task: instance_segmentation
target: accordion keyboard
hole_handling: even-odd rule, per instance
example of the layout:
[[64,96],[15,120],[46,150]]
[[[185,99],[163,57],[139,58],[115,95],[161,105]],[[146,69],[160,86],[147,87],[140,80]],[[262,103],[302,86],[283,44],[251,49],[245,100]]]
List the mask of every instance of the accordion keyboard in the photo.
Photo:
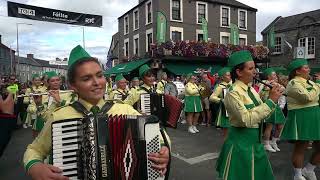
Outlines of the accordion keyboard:
[[72,180],[81,179],[79,176],[80,172],[79,173],[78,162],[79,152],[81,145],[82,134],[79,130],[81,127],[81,121],[77,120],[68,120],[70,121],[56,122],[52,123],[52,143],[53,147],[52,151],[53,161],[53,165],[60,168],[63,172],[62,174]]
[[151,102],[150,98],[151,98],[150,94],[145,94],[141,95],[141,111],[142,113],[147,115],[151,115]]

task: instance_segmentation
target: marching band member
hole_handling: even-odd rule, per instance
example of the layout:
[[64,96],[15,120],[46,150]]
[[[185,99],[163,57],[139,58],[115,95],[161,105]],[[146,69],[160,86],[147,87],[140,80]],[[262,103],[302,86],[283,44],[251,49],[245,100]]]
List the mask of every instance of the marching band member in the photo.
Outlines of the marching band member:
[[229,117],[231,127],[228,130],[228,135],[224,143],[218,159],[216,168],[219,178],[226,180],[240,180],[238,179],[248,180],[252,179],[259,180],[275,180],[267,155],[261,142],[262,121],[273,113],[276,106],[276,103],[281,95],[281,91],[279,86],[275,86],[270,92],[269,99],[263,103],[258,94],[249,84],[253,81],[256,71],[254,62],[250,52],[242,50],[243,51],[234,52],[229,59],[229,66],[232,67],[232,77],[234,82],[226,96],[224,101]]
[[165,84],[166,86],[167,80],[167,75],[164,71],[161,76],[161,80],[157,83],[157,87],[156,92],[159,94],[164,94]]
[[[89,111],[95,113],[100,110],[105,103],[103,99],[106,87],[106,83],[101,66],[98,60],[90,56],[81,46],[77,46],[71,51],[68,63],[68,77],[71,87],[78,95],[79,99],[78,101]],[[50,154],[51,148],[51,127],[53,122],[66,119],[79,118],[85,117],[80,113],[70,106],[65,106],[52,113],[40,134],[28,147],[24,155],[24,165],[28,173],[34,180],[51,179],[55,179],[64,180],[68,178],[61,175],[62,170],[51,165],[44,164],[43,159]],[[169,148],[163,145],[159,153],[148,154],[148,158],[153,162],[152,167],[160,171],[164,174],[166,170],[169,160]],[[107,113],[107,115],[141,115],[129,105],[125,104],[114,104]]]
[[221,82],[214,90],[211,96],[210,97],[210,101],[220,104],[220,109],[219,107],[218,115],[216,121],[216,126],[218,127],[222,127],[223,129],[223,135],[224,139],[226,138],[228,129],[230,127],[229,118],[227,117],[227,113],[225,109],[224,102],[224,98],[225,94],[223,94],[225,89],[226,92],[230,87],[232,84],[231,73],[230,75],[231,69],[227,67],[224,67],[226,68],[222,68],[218,73],[218,75],[221,79]]
[[48,116],[57,108],[63,106],[72,102],[76,100],[76,99],[75,95],[70,92],[71,93],[66,93],[60,94],[59,91],[61,83],[60,77],[57,75],[55,71],[52,71],[47,73],[48,90],[48,95],[38,96],[33,96],[34,101],[29,105],[27,111],[32,114],[35,113],[37,114],[36,119],[33,126],[33,137],[35,138],[42,129]]
[[[156,89],[155,89],[153,84],[154,82],[154,75],[152,71],[149,66],[145,64],[139,68],[139,75],[143,82],[143,83],[138,90],[133,93],[129,94],[129,96],[125,99],[124,103],[134,106],[136,106],[136,102],[137,104],[139,100],[140,102],[140,95],[142,94],[151,93],[155,93]],[[138,111],[140,110],[138,109],[137,109]]]
[[[288,116],[281,135],[281,139],[293,141],[295,145],[292,157],[292,161],[294,168],[294,180],[317,180],[314,170],[316,166],[320,165],[320,108],[319,104],[320,84],[320,76],[315,76],[316,83],[309,80],[310,69],[308,65],[308,61],[305,59],[295,59],[289,64],[288,69],[290,73],[289,78],[289,82],[286,89],[288,108]],[[308,146],[308,141],[313,141],[313,145],[314,151],[308,164],[303,168],[305,152]]]
[[122,101],[126,99],[129,93],[128,94],[127,87],[127,81],[122,74],[120,74],[116,76],[115,81],[116,81],[117,89],[112,91],[112,92],[109,96],[110,100],[114,100],[115,99],[120,100]]
[[[264,146],[267,151],[271,152],[275,152],[280,151],[279,146],[278,148],[277,142],[279,139],[280,133],[286,120],[282,110],[285,106],[286,102],[286,100],[285,96],[281,96],[276,104],[277,104],[276,108],[272,115],[268,118],[265,120],[266,126],[264,133]],[[264,82],[271,85],[272,84],[278,83],[278,78],[276,72],[271,68],[267,68],[263,73],[267,76],[267,80]],[[269,96],[270,88],[263,85],[261,85],[260,90],[260,95],[263,101],[267,100]],[[271,132],[273,128],[274,124],[276,128],[274,137],[272,137],[272,141],[270,143]],[[281,85],[279,84],[284,91],[285,88]]]
[[198,87],[196,83],[196,76],[192,75],[193,74],[188,74],[187,76],[187,80],[188,82],[185,87],[185,93],[184,110],[187,114],[187,117],[186,117],[188,125],[189,125],[188,132],[192,133],[190,134],[198,133],[199,131],[196,127],[200,114],[203,110],[202,103],[201,104],[200,90],[201,92],[202,88]]
[[[47,91],[47,89],[46,87],[41,85],[41,79],[39,75],[40,74],[34,74],[32,78],[32,86],[26,90],[25,95],[30,95],[32,93],[43,93]],[[33,114],[29,112],[27,112],[26,123],[28,126],[32,126],[30,125],[33,124],[36,118],[36,114]],[[27,96],[25,97],[24,98],[23,103],[28,105],[32,103],[34,98]]]
[[131,81],[131,84],[130,88],[131,86],[129,93],[130,94],[135,93],[135,91],[137,91],[140,87],[140,81],[138,77],[134,77]]

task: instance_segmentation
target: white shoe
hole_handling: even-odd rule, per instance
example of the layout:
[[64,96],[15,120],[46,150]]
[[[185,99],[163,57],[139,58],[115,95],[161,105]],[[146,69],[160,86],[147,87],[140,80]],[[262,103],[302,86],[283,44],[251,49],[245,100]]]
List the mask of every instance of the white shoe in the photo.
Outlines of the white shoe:
[[303,168],[302,171],[302,175],[308,180],[317,180],[317,179],[316,175],[314,171],[309,171],[305,168]]
[[189,126],[188,131],[189,133],[194,134],[196,133],[193,128],[193,126]]
[[270,144],[265,144],[264,147],[266,151],[273,152],[273,153],[277,151],[276,150],[272,148]]
[[280,152],[281,151],[278,146],[277,143],[270,143],[271,147],[278,152]]
[[185,121],[187,120],[183,120],[179,123],[184,124],[188,123]]
[[26,128],[24,129],[28,128],[27,124],[23,124],[23,128]]
[[302,176],[294,176],[294,180],[307,180]]
[[197,133],[199,133],[199,130],[195,127],[197,126],[193,126],[193,130]]

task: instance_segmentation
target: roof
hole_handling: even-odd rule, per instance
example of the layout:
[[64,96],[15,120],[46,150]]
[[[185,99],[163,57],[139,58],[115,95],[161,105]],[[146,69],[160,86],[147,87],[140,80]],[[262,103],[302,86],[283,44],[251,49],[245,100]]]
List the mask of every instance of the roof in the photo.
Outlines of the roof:
[[[0,44],[0,48],[2,48],[6,49],[10,51],[10,48],[5,45],[1,43]],[[11,49],[14,53],[16,51],[12,49]]]
[[[257,9],[254,8],[244,4],[235,0],[201,0],[207,2],[215,3],[223,5],[231,6],[241,8],[248,10],[250,10],[256,12],[257,12]],[[147,1],[149,0],[144,0],[142,1],[137,5],[132,8],[119,17],[117,18],[119,19],[126,15],[130,12],[132,11],[143,4]],[[195,1],[197,0],[192,0]],[[159,0],[161,1],[163,0]]]
[[314,24],[320,24],[320,9],[316,10],[303,13],[290,16],[286,17],[279,16],[262,31],[261,34],[266,34],[273,25],[274,27],[275,32],[281,32],[293,29],[295,29],[299,27],[306,26]]
[[16,55],[16,59],[19,63],[20,64],[28,64],[29,65],[41,67],[41,64],[40,64],[36,61],[35,60],[24,57],[19,57],[19,59]]
[[[20,57],[19,58],[19,64],[25,64],[35,66],[42,67],[46,67],[60,69],[67,69],[67,66],[60,66],[54,65],[50,65],[49,61],[32,58]],[[17,60],[17,55],[16,58]]]
[[245,9],[257,12],[258,10],[254,8],[242,3],[235,0],[201,0],[204,1],[214,3],[220,4],[223,5],[231,6]]

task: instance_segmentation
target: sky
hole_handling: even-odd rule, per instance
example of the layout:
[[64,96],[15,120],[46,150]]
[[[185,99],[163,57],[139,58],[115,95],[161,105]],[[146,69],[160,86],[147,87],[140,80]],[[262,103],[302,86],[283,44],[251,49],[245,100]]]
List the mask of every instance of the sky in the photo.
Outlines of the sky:
[[[58,57],[62,59],[68,56],[72,48],[79,44],[83,44],[82,34],[84,29],[86,50],[93,56],[98,57],[101,61],[106,62],[108,50],[112,39],[112,35],[118,31],[118,22],[117,18],[133,7],[138,4],[138,0],[10,0],[10,1],[29,5],[82,13],[101,15],[103,16],[103,25],[101,28],[76,26],[62,24],[28,20],[16,18],[7,17],[7,0],[0,0],[0,35],[2,35],[2,43],[16,51],[17,45],[17,32],[16,23],[27,23],[25,24],[19,24],[19,48],[20,56],[25,56],[29,53],[34,54],[34,58],[49,60],[53,60]],[[239,0],[238,1],[258,9],[257,16],[257,41],[262,39],[260,32],[278,16],[288,16],[318,9],[320,9],[320,5],[319,0],[306,0],[304,1],[298,0]]]

